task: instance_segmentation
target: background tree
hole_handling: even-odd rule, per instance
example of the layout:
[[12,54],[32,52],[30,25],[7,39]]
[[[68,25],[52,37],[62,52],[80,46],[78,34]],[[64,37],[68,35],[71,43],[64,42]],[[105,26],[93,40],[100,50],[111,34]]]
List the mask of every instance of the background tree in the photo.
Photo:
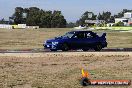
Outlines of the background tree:
[[15,25],[16,24],[22,24],[23,22],[23,16],[22,18],[23,12],[23,8],[19,7],[16,7],[15,9],[15,13],[13,15]]
[[102,14],[100,12],[97,17],[99,21],[100,20],[104,20],[104,18]]
[[109,22],[110,23],[115,23],[115,19],[114,16],[111,16]]
[[0,21],[0,24],[5,24],[6,23],[4,18],[3,17]]
[[28,13],[27,17],[26,24],[30,26],[38,26],[40,22],[40,16],[41,18],[40,13],[40,9],[36,7],[30,7]]
[[[92,12],[90,12],[86,11],[81,17],[79,20],[77,20],[76,24],[79,25],[84,25],[85,24],[85,20],[96,20],[97,15],[96,15]],[[89,17],[89,14],[91,14],[91,17]]]
[[65,21],[63,14],[62,16],[61,11],[54,11],[52,15],[51,26],[51,27],[55,28],[53,27],[62,27],[60,28],[65,27],[66,27],[66,19]]
[[132,10],[124,9],[116,15],[113,16],[116,18],[120,18],[124,16],[124,13],[128,12],[132,12]]
[[120,21],[120,22],[117,23],[112,26],[124,26],[124,23]]
[[65,27],[69,28],[72,28],[76,26],[76,23],[70,22],[66,24],[68,25]]
[[[62,14],[61,11],[52,11],[54,12],[50,11],[45,11],[36,7],[25,8],[17,7],[16,6],[15,12],[11,18],[15,19],[14,20],[14,24],[26,24],[30,26],[37,26],[49,28],[54,27],[59,28],[66,27],[66,22],[67,24],[66,20]],[[25,14],[26,16],[23,15]]]
[[107,24],[110,20],[111,16],[111,12],[107,12],[109,11],[105,12],[101,13],[103,14],[99,13],[99,14],[97,18],[99,19],[97,20],[105,20],[105,21]]

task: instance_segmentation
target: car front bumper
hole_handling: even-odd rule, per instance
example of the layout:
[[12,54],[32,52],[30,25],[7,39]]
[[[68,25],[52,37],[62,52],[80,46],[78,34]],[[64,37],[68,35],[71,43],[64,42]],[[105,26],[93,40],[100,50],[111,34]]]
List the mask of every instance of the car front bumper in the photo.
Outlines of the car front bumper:
[[51,44],[43,44],[45,50],[46,49],[55,49],[59,50],[60,49],[60,45],[58,44],[55,45]]

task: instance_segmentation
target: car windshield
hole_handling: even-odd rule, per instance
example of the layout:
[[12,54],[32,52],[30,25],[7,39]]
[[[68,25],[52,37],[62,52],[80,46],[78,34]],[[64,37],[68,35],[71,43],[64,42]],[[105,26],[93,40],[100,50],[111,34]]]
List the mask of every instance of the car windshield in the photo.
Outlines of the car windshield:
[[64,35],[61,37],[66,37],[71,38],[74,34],[74,32],[69,32]]

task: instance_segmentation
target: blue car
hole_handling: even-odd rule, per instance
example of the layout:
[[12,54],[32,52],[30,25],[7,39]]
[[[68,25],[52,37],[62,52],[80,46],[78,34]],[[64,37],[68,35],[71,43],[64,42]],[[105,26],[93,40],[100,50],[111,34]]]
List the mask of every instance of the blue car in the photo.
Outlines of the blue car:
[[62,50],[63,51],[73,50],[82,49],[84,51],[88,51],[90,49],[94,49],[96,51],[100,51],[102,48],[107,47],[106,37],[106,33],[103,33],[100,37],[97,33],[90,31],[72,31],[70,32],[69,32],[64,35],[59,37],[55,37],[54,39],[50,39],[46,41],[45,42],[43,45],[45,49],[50,49],[52,51]]

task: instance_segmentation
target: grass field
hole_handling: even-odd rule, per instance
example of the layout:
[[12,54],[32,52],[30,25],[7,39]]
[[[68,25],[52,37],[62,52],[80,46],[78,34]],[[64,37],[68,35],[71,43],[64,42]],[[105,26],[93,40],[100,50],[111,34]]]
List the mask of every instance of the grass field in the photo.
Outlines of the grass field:
[[[90,75],[90,79],[125,79],[132,80],[132,52],[51,52],[53,53],[48,52],[45,52],[41,53],[0,53],[0,88],[84,88],[80,85],[81,73],[81,68],[85,68],[84,69],[89,71]],[[6,30],[0,29],[0,49],[22,49],[43,48],[43,41],[44,41],[50,38],[64,34],[64,33],[69,31],[72,29],[54,29],[24,30],[20,29],[10,30]],[[107,30],[99,30],[95,32],[107,32],[107,36],[108,48],[117,48],[122,47],[131,48],[132,46],[132,33],[130,32],[123,32]],[[85,88],[132,88],[132,85],[128,86],[89,86]]]
[[[16,29],[12,30],[6,29],[0,29],[0,49],[26,49],[39,48],[43,48],[43,46],[42,45],[45,40],[52,38],[56,36],[59,36],[64,34],[64,33],[69,31],[73,29],[63,28],[58,28],[60,29],[55,28],[53,29],[51,28],[47,29],[49,28],[45,28],[43,29],[36,29],[32,30],[34,29],[29,30],[28,28],[28,30],[22,29]],[[132,46],[132,32],[123,32],[107,30],[100,30],[95,32],[107,32],[107,36],[108,48],[122,48],[126,47],[127,48],[131,48]]]
[[119,30],[132,30],[132,27],[94,27],[97,29],[106,29]]
[[[72,52],[74,53],[68,52],[60,52],[58,53],[10,53],[0,54],[0,88],[84,88],[80,85],[81,73],[81,68],[83,68],[88,71],[89,71],[90,76],[89,78],[94,80],[95,79],[101,80],[102,79],[122,79],[132,80],[132,52]],[[132,85],[128,86],[89,86],[85,88],[132,88]]]

